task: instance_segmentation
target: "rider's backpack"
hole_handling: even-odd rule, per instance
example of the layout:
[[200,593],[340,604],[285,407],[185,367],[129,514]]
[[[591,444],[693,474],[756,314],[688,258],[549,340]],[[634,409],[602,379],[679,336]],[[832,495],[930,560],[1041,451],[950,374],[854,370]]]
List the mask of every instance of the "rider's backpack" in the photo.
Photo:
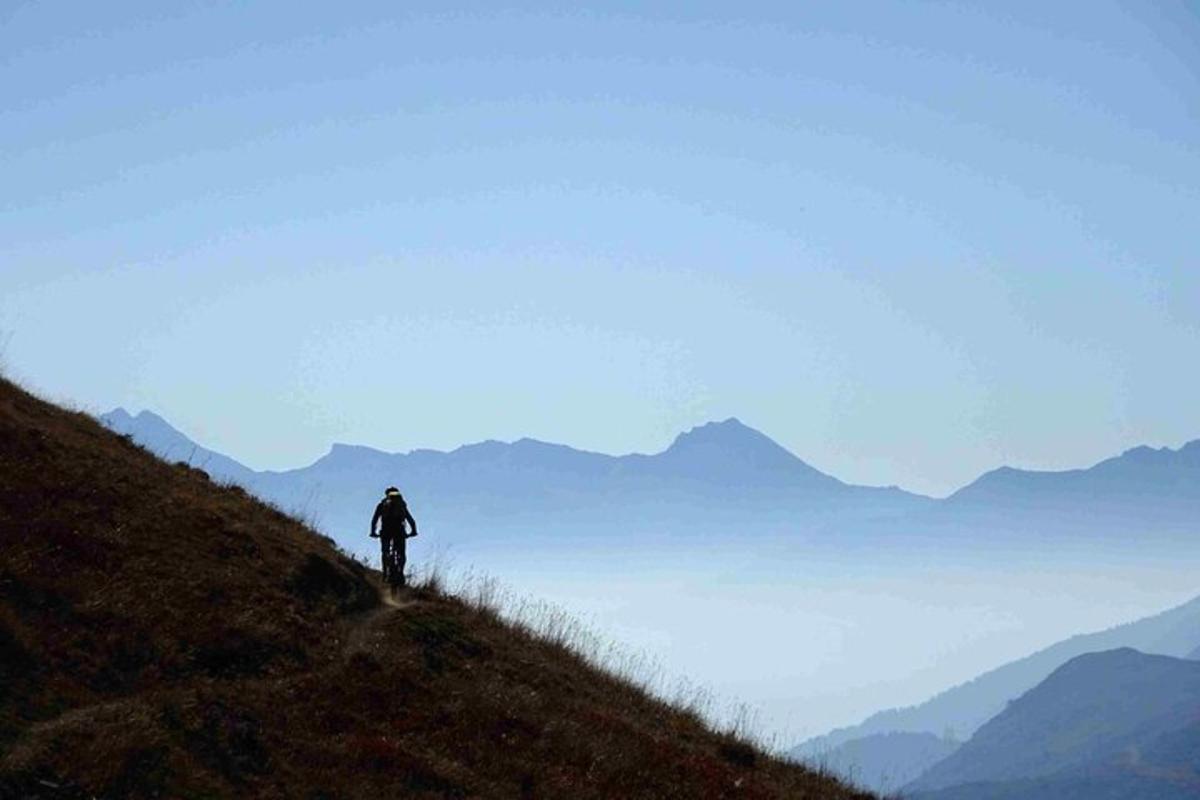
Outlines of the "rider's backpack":
[[408,515],[407,504],[401,495],[395,494],[385,498],[383,502],[383,511],[381,516],[384,529],[391,531],[403,531]]

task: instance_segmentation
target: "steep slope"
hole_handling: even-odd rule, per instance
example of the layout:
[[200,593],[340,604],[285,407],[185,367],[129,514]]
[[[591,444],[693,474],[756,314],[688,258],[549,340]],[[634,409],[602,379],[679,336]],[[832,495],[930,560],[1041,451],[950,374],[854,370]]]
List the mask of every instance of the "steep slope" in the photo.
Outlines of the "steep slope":
[[360,797],[753,797],[865,797],[805,770],[776,760],[592,668],[570,651],[505,625],[492,613],[427,589],[410,592],[397,606],[380,604],[373,574],[338,553],[329,541],[235,488],[217,486],[195,468],[168,465],[80,414],[66,413],[0,381],[0,797],[234,797],[309,798]]
[[[959,786],[951,796],[976,797],[986,785],[992,793],[1015,781],[1023,792],[1031,791],[1030,781],[1042,780],[1063,788],[1074,780],[1108,776],[1122,784],[1164,780],[1177,789],[1200,794],[1200,773],[1196,769],[1197,752],[1188,753],[1183,759],[1169,758],[1200,724],[1200,663],[1163,656],[1146,655],[1128,648],[1081,656],[1068,662],[983,727],[957,751],[909,785],[906,790],[918,797]],[[1126,797],[1154,797],[1157,790],[1150,786]]]
[[1041,682],[1062,665],[1082,654],[1126,647],[1149,653],[1181,657],[1194,650],[1200,643],[1200,596],[1184,604],[1157,615],[1096,633],[1075,636],[979,676],[973,680],[948,690],[917,706],[879,712],[858,725],[836,730],[829,734],[806,741],[792,752],[800,758],[812,758],[831,751],[846,742],[874,734],[896,731],[923,732],[940,735],[949,730],[962,739],[971,737],[980,726],[1003,710],[1008,702],[1017,698]]

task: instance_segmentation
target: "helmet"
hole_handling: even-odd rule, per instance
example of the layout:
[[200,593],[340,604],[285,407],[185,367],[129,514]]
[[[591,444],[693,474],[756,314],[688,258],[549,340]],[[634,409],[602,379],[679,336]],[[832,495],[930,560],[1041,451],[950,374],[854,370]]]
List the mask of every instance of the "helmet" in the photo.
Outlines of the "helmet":
[[394,486],[389,486],[385,491],[385,495],[389,496],[396,495],[401,494],[398,488]]

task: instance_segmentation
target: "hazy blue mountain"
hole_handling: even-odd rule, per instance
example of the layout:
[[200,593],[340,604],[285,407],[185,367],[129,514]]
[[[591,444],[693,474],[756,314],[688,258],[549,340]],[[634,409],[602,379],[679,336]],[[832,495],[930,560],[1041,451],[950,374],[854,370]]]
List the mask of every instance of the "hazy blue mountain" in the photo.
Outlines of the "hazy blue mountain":
[[1200,646],[1199,646],[1184,657],[1194,660],[1200,660]]
[[891,732],[883,734],[875,734],[843,743],[820,757],[809,759],[813,764],[850,780],[860,786],[882,794],[893,792],[916,778],[930,767],[948,757],[960,746],[960,742],[947,740],[929,733]]
[[526,438],[510,443],[486,441],[446,452],[427,450],[391,454],[368,447],[338,444],[312,465],[282,472],[257,472],[196,444],[149,411],[132,418],[120,408],[101,419],[170,459],[190,459],[218,478],[235,481],[288,509],[302,511],[343,543],[358,543],[375,500],[386,484],[399,484],[443,541],[502,540],[516,533],[528,540],[576,542],[619,534],[644,540],[699,540],[770,535],[802,544],[864,549],[905,548],[919,542],[940,552],[981,552],[993,547],[1018,547],[1017,553],[1041,552],[1046,545],[1091,547],[1102,541],[1121,547],[1200,546],[1200,440],[1176,450],[1139,447],[1087,469],[1058,472],[1035,472],[1005,468],[990,472],[945,500],[937,501],[900,490],[849,485],[815,469],[761,433],[733,419],[703,425],[682,434],[662,453],[608,456]]
[[996,504],[1003,504],[1011,508],[1071,508],[1087,505],[1126,507],[1150,497],[1160,501],[1194,504],[1198,498],[1197,481],[1200,477],[1200,439],[1186,444],[1178,449],[1137,447],[1088,468],[1063,471],[1030,471],[1005,467],[987,473],[949,497],[945,506],[957,508]]
[[792,751],[794,756],[809,759],[831,752],[845,743],[872,735],[893,732],[927,733],[943,736],[949,731],[958,739],[968,739],[986,722],[1004,710],[1008,703],[1033,688],[1070,660],[1084,654],[1121,648],[1133,648],[1148,653],[1182,657],[1194,651],[1200,643],[1200,596],[1182,605],[1157,615],[1099,632],[1075,636],[1025,657],[992,670],[968,682],[952,688],[919,705],[876,713],[859,725],[840,729],[806,741]]
[[756,490],[769,487],[777,489],[837,493],[854,488],[813,468],[760,432],[746,426],[733,417],[722,422],[712,422],[680,434],[664,452],[654,456],[633,455],[616,460],[622,474],[642,480],[655,477],[672,481],[686,479],[725,490]]
[[227,456],[202,447],[174,428],[162,418],[146,410],[133,417],[121,407],[101,416],[100,420],[108,427],[118,433],[130,436],[134,441],[168,461],[182,461],[207,472],[215,478],[228,481],[245,482],[253,477],[254,471]]
[[1200,663],[1123,648],[1075,657],[980,728],[971,739],[908,786],[905,792],[915,798],[978,798],[1002,796],[1045,797],[1052,787],[1063,792],[1076,779],[1090,785],[1099,778],[1109,779],[1109,785],[1126,785],[1128,793],[1115,795],[1109,790],[1098,796],[1141,798],[1188,791],[1200,795],[1200,752],[1186,748],[1194,743],[1200,720]]
[[877,518],[846,531],[859,541],[890,544],[892,548],[943,554],[951,550],[975,558],[1041,561],[1049,549],[1074,558],[1102,551],[1124,555],[1134,553],[1173,557],[1185,552],[1194,555],[1200,547],[1200,439],[1176,449],[1139,447],[1085,469],[1049,472],[1002,468],[989,472],[950,496],[898,518]]
[[1200,531],[1200,439],[1177,449],[1138,447],[1086,469],[1049,472],[1023,470],[1006,467],[987,473],[938,504],[917,522],[932,528],[971,526],[995,540],[1040,539],[1048,534],[1067,535],[1084,534],[1093,542],[1101,538],[1133,542],[1170,533],[1194,538]]
[[619,535],[641,539],[737,537],[766,533],[811,532],[829,524],[849,525],[879,517],[895,517],[921,508],[934,501],[896,489],[848,485],[810,466],[764,435],[733,419],[706,424],[682,434],[662,453],[607,456],[525,438],[511,443],[487,441],[449,451],[417,450],[407,453],[388,453],[367,447],[335,444],[327,454],[307,467],[279,472],[256,472],[192,443],[159,418],[145,412],[134,418],[119,410],[101,417],[107,424],[171,459],[196,450],[192,461],[219,479],[233,480],[286,508],[310,516],[333,537],[347,543],[360,542],[375,503],[386,485],[394,482],[408,495],[420,522],[435,525],[442,540],[461,541],[523,537],[521,541],[562,539],[568,542]]

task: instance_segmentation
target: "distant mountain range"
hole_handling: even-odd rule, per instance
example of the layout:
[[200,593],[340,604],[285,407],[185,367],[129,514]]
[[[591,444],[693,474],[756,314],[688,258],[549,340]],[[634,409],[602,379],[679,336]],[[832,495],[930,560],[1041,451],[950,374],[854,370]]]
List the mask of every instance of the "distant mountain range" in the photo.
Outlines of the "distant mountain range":
[[1194,481],[1200,469],[1200,440],[1195,440],[1176,450],[1165,448],[1136,447],[1087,469],[1060,471],[1029,471],[1004,467],[987,473],[947,499],[946,507],[963,508],[1001,505],[1010,509],[1071,509],[1086,504],[1109,510],[1127,508],[1149,498],[1160,504],[1174,505],[1181,503],[1193,508],[1196,500]]
[[609,537],[615,529],[646,541],[813,531],[828,524],[858,524],[879,517],[893,517],[918,510],[935,501],[897,489],[849,485],[815,469],[760,433],[733,419],[703,425],[682,434],[661,454],[608,456],[526,438],[509,444],[489,440],[450,451],[416,450],[409,453],[387,453],[367,447],[335,444],[328,454],[307,467],[279,472],[258,472],[190,440],[158,416],[145,411],[133,417],[120,408],[100,418],[109,427],[170,460],[184,460],[220,480],[236,482],[283,507],[312,516],[330,534],[343,541],[360,539],[382,489],[392,482],[402,487],[421,523],[434,522],[441,538],[462,541],[518,533],[528,541]]
[[[953,750],[955,742],[968,739],[1011,702],[1039,684],[1061,666],[1082,655],[1119,648],[1133,648],[1146,653],[1177,657],[1194,656],[1200,649],[1200,596],[1187,603],[1157,615],[1097,633],[1075,636],[986,673],[973,680],[950,689],[917,706],[878,712],[860,724],[806,741],[792,751],[792,756],[808,761],[846,767],[841,774],[853,774],[875,789],[897,789],[896,777],[903,774],[910,777],[938,762],[936,747],[927,747],[915,756],[910,741],[890,735],[900,733],[939,737],[947,750]],[[884,783],[870,782],[882,777]]]
[[1123,648],[1076,657],[1054,671],[1046,680],[1008,705],[1001,713],[981,727],[971,739],[904,789],[912,800],[1062,800],[1066,798],[1124,798],[1140,800],[1170,800],[1200,797],[1200,663]]
[[134,416],[119,408],[100,417],[107,426],[170,460],[184,460],[221,480],[236,482],[285,508],[304,513],[346,546],[358,544],[382,487],[394,483],[403,489],[421,522],[432,522],[442,540],[465,542],[518,535],[542,545],[604,539],[617,529],[641,541],[742,541],[755,536],[790,537],[799,544],[844,549],[922,543],[941,548],[1021,544],[1035,539],[1042,546],[1064,542],[1115,542],[1129,546],[1200,541],[1200,440],[1176,450],[1137,448],[1085,470],[1037,472],[1005,468],[991,472],[942,501],[897,489],[851,485],[813,468],[763,434],[733,419],[702,425],[682,434],[662,453],[610,456],[525,438],[511,443],[487,441],[445,452],[432,450],[392,453],[339,443],[312,465],[287,471],[256,471],[190,440],[160,417],[146,411]]
[[1019,470],[1006,467],[992,471],[947,498],[928,514],[925,521],[933,527],[976,525],[1011,536],[1023,533],[1035,538],[1048,529],[1076,534],[1083,533],[1093,542],[1102,537],[1128,540],[1168,532],[1194,536],[1200,516],[1200,440],[1187,443],[1179,449],[1138,447],[1086,469],[1052,472]]

